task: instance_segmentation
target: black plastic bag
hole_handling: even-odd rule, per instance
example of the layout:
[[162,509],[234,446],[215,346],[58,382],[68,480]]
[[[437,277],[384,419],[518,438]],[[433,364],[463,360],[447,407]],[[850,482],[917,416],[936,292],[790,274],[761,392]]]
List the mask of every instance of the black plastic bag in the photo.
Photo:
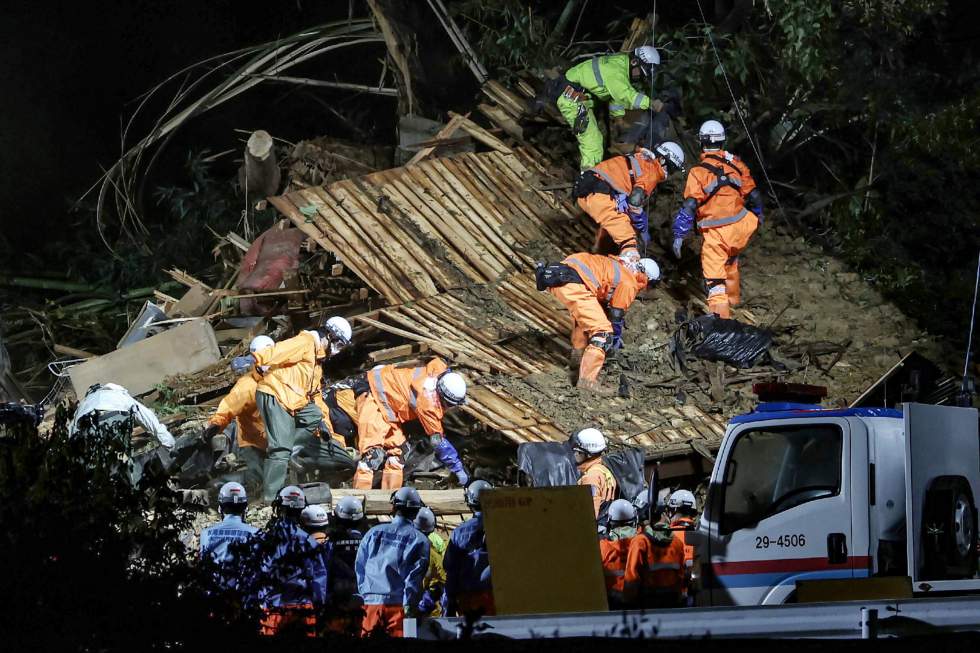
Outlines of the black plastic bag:
[[575,463],[571,448],[567,442],[545,442],[523,443],[519,444],[517,454],[518,470],[526,475],[531,487],[547,487],[576,485],[580,475]]
[[742,323],[732,319],[723,319],[714,314],[708,314],[683,323],[674,335],[673,344],[675,355],[683,370],[685,354],[690,354],[698,358],[710,361],[722,361],[736,368],[749,368],[757,364],[771,363],[769,349],[773,343],[773,335],[770,331]]
[[618,498],[622,498],[632,502],[636,497],[645,491],[644,466],[644,454],[642,450],[632,447],[621,447],[610,451],[603,456],[603,464],[610,470],[617,482],[617,490]]

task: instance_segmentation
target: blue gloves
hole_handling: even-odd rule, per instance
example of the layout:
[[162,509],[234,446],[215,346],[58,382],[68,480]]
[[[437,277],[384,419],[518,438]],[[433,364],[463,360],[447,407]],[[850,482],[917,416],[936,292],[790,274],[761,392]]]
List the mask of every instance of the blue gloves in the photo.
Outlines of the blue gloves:
[[436,606],[436,601],[432,596],[431,591],[426,590],[418,604],[418,611],[420,615],[427,615],[431,613]]
[[758,219],[759,226],[764,226],[764,212],[762,206],[759,206],[751,209],[756,215]]
[[250,353],[248,355],[236,357],[231,361],[231,368],[233,372],[239,375],[245,374],[255,363],[255,359]]
[[634,228],[642,234],[648,232],[648,216],[645,210],[641,210],[638,214],[631,214],[630,217],[631,223]]
[[441,434],[432,434],[429,439],[437,458],[445,467],[455,475],[459,484],[465,486],[469,479],[468,475],[465,471],[457,450],[448,439]]
[[688,237],[694,229],[695,220],[695,216],[690,212],[686,206],[682,206],[673,219],[673,233],[675,240],[682,240]]
[[611,322],[613,329],[613,336],[611,348],[614,349],[622,349],[624,346],[624,342],[622,337],[622,333],[625,327],[625,321],[614,321]]

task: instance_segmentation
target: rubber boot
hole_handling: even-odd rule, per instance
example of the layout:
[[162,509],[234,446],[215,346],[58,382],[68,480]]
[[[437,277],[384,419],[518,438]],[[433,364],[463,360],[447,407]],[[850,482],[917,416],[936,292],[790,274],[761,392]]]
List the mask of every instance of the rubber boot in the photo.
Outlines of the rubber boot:
[[268,457],[265,462],[263,470],[263,500],[270,502],[276,499],[279,490],[285,485],[288,469],[290,450],[278,450],[269,453]]
[[590,345],[585,348],[580,364],[577,387],[583,389],[595,389],[598,385],[598,377],[604,363],[605,358],[605,354],[601,348]]
[[403,486],[403,472],[404,466],[395,456],[389,456],[386,461],[382,474],[381,489],[397,489]]
[[367,490],[372,489],[374,476],[374,471],[359,464],[356,469],[353,479],[353,488]]

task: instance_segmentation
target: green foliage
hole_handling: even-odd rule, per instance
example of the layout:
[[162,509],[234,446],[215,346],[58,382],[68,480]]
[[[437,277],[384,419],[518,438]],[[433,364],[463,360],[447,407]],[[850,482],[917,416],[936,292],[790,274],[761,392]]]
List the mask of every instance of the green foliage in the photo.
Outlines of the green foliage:
[[468,36],[480,52],[482,61],[489,69],[511,75],[520,69],[547,65],[555,55],[554,48],[546,48],[552,22],[539,12],[546,9],[547,5],[534,9],[527,3],[516,0],[497,0],[493,2],[478,0],[466,0],[450,5],[450,12],[461,18]]

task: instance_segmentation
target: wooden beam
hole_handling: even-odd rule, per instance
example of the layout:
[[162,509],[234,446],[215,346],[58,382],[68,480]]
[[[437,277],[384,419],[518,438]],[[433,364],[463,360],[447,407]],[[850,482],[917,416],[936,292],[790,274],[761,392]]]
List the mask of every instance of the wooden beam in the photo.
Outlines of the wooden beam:
[[[485,129],[472,121],[466,116],[462,116],[460,127],[474,138],[495,150],[505,154],[511,154],[512,150],[496,137]],[[450,111],[448,114],[454,118],[460,115]]]
[[[418,490],[422,500],[436,515],[447,514],[467,514],[473,511],[466,505],[463,488],[445,490]],[[361,498],[364,503],[365,513],[369,515],[387,515],[391,513],[391,490],[371,490],[339,489],[331,489],[332,499],[335,504],[340,498],[347,496],[353,496]]]
[[412,344],[405,344],[375,351],[368,354],[368,360],[373,364],[405,357],[418,355],[429,350],[429,346],[425,343],[414,343]]
[[55,344],[54,349],[55,353],[87,359],[96,357],[96,355],[86,351],[63,345]]
[[[451,138],[460,127],[463,121],[467,118],[454,113],[452,119],[441,129],[435,134],[431,140],[437,141]],[[415,165],[423,160],[431,154],[436,148],[436,146],[431,146],[420,149],[405,165],[406,167]]]

